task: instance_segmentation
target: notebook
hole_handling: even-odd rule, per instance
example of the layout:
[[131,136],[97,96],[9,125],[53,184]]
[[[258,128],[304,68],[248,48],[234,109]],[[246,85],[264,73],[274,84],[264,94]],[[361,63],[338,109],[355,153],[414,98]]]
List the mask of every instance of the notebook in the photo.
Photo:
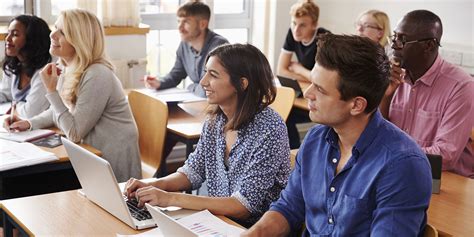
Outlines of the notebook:
[[297,80],[296,80],[289,78],[277,75],[277,77],[279,80],[281,85],[286,87],[290,87],[290,88],[294,89],[296,97],[303,97],[303,92]]
[[133,200],[126,200],[122,193],[116,180],[116,178],[110,165],[106,160],[101,158],[67,139],[63,137],[61,139],[65,147],[74,170],[82,187],[83,194],[90,200],[126,224],[135,229],[143,229],[157,226],[147,211],[142,209],[138,212],[132,211],[134,205]]
[[0,139],[4,139],[19,142],[29,142],[55,134],[55,132],[51,130],[43,129],[36,129],[36,130],[17,132],[10,132],[4,131],[0,132]]

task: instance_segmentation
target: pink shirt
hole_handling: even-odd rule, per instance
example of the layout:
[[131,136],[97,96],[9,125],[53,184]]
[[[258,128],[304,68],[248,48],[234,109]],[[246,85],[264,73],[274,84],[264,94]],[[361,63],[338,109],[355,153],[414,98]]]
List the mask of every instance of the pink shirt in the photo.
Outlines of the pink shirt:
[[412,85],[408,77],[396,91],[390,105],[389,120],[410,135],[422,148],[428,154],[440,154],[443,158],[443,170],[451,171],[474,179],[474,157],[470,139],[471,131],[474,126],[474,79],[461,69],[449,63],[438,56],[431,68]]

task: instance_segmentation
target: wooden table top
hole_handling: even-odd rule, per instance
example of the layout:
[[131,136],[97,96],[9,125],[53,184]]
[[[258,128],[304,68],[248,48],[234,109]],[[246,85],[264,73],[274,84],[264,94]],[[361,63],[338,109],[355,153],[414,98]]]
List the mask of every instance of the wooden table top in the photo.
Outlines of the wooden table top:
[[430,204],[428,211],[428,222],[438,230],[442,236],[474,236],[474,179],[470,179],[450,172],[442,172],[441,183],[441,189],[440,194],[432,194]]
[[[54,148],[41,147],[40,145],[40,148],[46,151],[54,153],[59,159],[59,160],[53,162],[62,162],[69,161],[69,158],[64,146],[65,145],[62,145]],[[87,144],[78,144],[82,147],[95,154],[99,156],[102,156],[102,152],[93,147]]]
[[181,103],[177,105],[179,106],[173,105],[168,107],[169,113],[168,119],[168,123],[167,127],[169,131],[179,135],[187,139],[192,139],[199,138],[201,133],[206,114],[206,109],[208,105],[207,101],[200,101],[198,102]]
[[[76,190],[70,191],[6,200],[2,201],[0,205],[5,212],[31,236],[98,236],[114,236],[117,234],[125,234],[127,235],[141,233],[150,229],[138,231],[131,228],[80,194]],[[223,216],[217,216],[231,225],[241,226],[231,220]]]

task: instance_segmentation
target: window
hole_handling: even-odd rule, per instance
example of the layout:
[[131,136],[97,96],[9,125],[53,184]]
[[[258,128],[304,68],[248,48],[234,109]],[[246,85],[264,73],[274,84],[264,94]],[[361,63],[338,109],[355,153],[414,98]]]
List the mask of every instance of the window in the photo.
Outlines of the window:
[[2,0],[0,10],[0,23],[8,23],[13,17],[18,15],[27,13],[28,14],[32,14],[33,10],[33,0]]
[[66,0],[51,0],[51,14],[53,18],[57,18],[57,17],[61,11],[68,9],[76,8],[77,7],[77,3],[76,1]]
[[3,16],[15,16],[23,13],[24,11],[24,1],[22,0],[6,0],[2,1],[2,3],[3,6],[0,8],[0,15]]
[[140,12],[143,13],[147,14],[166,13],[175,13],[180,5],[179,0],[140,0],[139,4],[140,6]]
[[213,10],[214,14],[237,14],[242,13],[245,11],[244,4],[244,0],[230,0],[226,1],[213,1],[214,5]]
[[[176,49],[181,41],[177,29],[176,11],[185,0],[140,0],[140,7],[142,22],[149,25],[151,30],[147,37],[147,61],[148,59],[147,71],[152,75],[166,75],[173,67],[176,55]],[[251,37],[250,33],[251,21],[251,0],[207,0],[206,2],[210,7],[213,14],[211,17],[210,28],[217,33],[225,37],[232,43],[248,43]]]

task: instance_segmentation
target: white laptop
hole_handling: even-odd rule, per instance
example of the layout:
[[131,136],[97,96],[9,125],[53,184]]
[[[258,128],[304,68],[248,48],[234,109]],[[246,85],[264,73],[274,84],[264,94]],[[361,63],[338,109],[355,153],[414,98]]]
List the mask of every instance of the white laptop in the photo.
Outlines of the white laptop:
[[125,198],[120,189],[110,164],[104,159],[103,159],[63,137],[62,142],[65,147],[75,172],[80,182],[84,195],[90,200],[102,208],[134,229],[142,229],[156,226],[155,222],[147,211],[139,209],[139,213],[133,211],[130,202],[126,202]]
[[191,237],[198,237],[198,235],[193,232],[189,229],[183,225],[179,223],[174,219],[163,212],[162,210],[147,203],[145,203],[145,205],[147,209],[150,213],[156,223],[159,223],[159,229],[160,229],[163,236],[170,236]]

